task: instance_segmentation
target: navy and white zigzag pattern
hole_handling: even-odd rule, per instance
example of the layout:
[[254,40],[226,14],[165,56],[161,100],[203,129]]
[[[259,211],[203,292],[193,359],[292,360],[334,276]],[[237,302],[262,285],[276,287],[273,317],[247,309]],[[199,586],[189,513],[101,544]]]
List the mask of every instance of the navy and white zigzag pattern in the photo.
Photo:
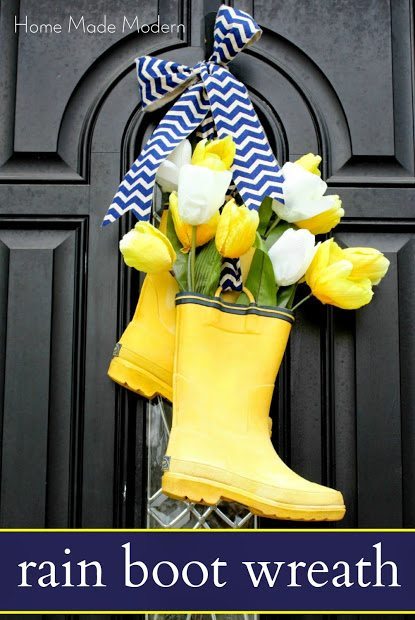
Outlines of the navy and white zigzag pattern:
[[186,82],[195,74],[195,70],[186,66],[156,58],[149,56],[144,56],[136,59],[136,66],[138,83],[143,107],[150,109],[152,105],[163,99],[163,104],[168,102],[168,95],[171,94],[176,97],[178,88],[182,89],[186,86]]
[[260,38],[262,31],[258,25],[249,14],[243,11],[222,5],[218,11],[215,23],[214,32],[214,51],[210,58],[210,61],[217,64],[228,64],[241,51],[248,45],[253,43]]
[[103,226],[110,224],[131,209],[139,220],[150,220],[155,179],[157,171],[160,165],[181,141],[200,125],[209,110],[208,101],[202,84],[198,83],[185,92],[176,102],[166,115],[131,168],[124,177],[103,221]]
[[242,291],[243,287],[242,276],[241,272],[240,259],[233,259],[227,258],[223,260],[221,272],[220,282],[220,286],[223,291]]
[[263,129],[251,103],[246,88],[223,66],[230,61],[245,47],[259,38],[262,31],[250,15],[240,10],[222,5],[217,14],[214,33],[214,49],[209,61],[199,63],[192,68],[175,63],[143,56],[137,60],[137,72],[143,107],[154,108],[171,100],[186,90],[168,112],[123,180],[104,219],[103,225],[109,224],[131,209],[138,219],[150,220],[153,192],[157,169],[179,143],[204,121],[201,132],[204,137],[212,137],[215,131],[220,137],[231,135],[237,145],[233,168],[234,181],[245,204],[250,208],[258,209],[264,197],[268,195],[283,202],[282,176]]
[[211,140],[216,137],[216,130],[214,121],[211,113],[209,109],[208,114],[202,122],[197,131],[196,136],[200,139],[205,139]]
[[268,195],[283,202],[283,192],[282,185],[284,180],[263,129],[250,100],[245,86],[234,77],[225,66],[210,65],[202,68],[202,76],[208,96],[219,138],[231,134],[236,145],[236,153],[232,168],[234,181],[245,205],[251,208],[258,210],[264,197]]

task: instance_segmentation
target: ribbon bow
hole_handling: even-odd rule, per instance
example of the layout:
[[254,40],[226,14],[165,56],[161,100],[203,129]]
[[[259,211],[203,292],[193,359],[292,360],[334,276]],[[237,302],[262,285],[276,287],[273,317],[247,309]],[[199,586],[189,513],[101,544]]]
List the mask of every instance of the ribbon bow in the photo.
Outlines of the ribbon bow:
[[283,202],[282,184],[284,179],[244,85],[233,76],[226,66],[238,53],[261,37],[262,31],[250,15],[234,8],[223,5],[219,8],[215,21],[213,53],[208,60],[197,64],[193,68],[146,56],[137,59],[137,73],[143,108],[154,109],[181,95],[175,102],[157,127],[141,153],[123,179],[103,221],[104,227],[131,209],[139,220],[150,220],[156,173],[162,162],[168,157],[175,147],[201,124],[205,134],[213,129],[213,120],[219,138],[231,135],[236,145],[236,153],[232,168],[234,181],[243,201],[249,208],[258,209],[265,196],[270,196]]

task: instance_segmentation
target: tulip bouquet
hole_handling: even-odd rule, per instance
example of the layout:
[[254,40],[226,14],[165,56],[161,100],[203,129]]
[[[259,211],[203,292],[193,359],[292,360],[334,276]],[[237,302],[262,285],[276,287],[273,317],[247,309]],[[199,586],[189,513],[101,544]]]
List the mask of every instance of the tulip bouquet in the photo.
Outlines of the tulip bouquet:
[[[331,238],[316,242],[316,236],[331,232],[345,213],[338,195],[326,195],[327,185],[321,178],[319,167],[322,157],[309,153],[293,163],[287,162],[282,168],[285,203],[265,198],[258,212],[243,205],[238,195],[230,190],[235,146],[231,136],[220,139],[198,141],[193,150],[189,140],[184,140],[158,169],[157,180],[163,194],[163,207],[168,206],[168,213],[160,230],[148,222],[139,222],[119,243],[126,265],[148,273],[172,271],[180,289],[212,296],[219,287],[222,259],[241,259],[244,284],[259,305],[274,306],[296,309],[312,296],[327,304],[346,309],[356,309],[369,303],[373,295],[373,286],[378,284],[388,270],[389,261],[375,248],[360,247],[343,249]],[[230,299],[243,306],[250,303],[249,295],[232,293]],[[297,301],[297,290],[300,283],[306,283],[311,291],[301,299]]]
[[[254,513],[280,519],[311,520],[340,520],[346,512],[341,492],[310,482],[293,473],[281,460],[270,442],[269,408],[275,380],[288,340],[295,310],[313,295],[323,303],[353,310],[371,302],[373,286],[381,282],[390,262],[374,248],[342,248],[331,238],[316,242],[316,236],[328,234],[345,215],[339,195],[326,195],[327,185],[320,177],[320,157],[310,154],[282,167],[285,204],[265,197],[258,211],[248,209],[230,187],[235,146],[231,136],[220,139],[198,141],[193,151],[189,141],[185,139],[159,168],[157,179],[163,194],[163,208],[159,228],[142,221],[119,242],[126,264],[147,273],[135,315],[116,347],[108,373],[113,380],[149,398],[159,394],[173,402],[173,423],[166,455],[163,460],[162,491],[169,497],[212,505],[224,499],[239,502]],[[241,259],[244,288],[219,296],[222,261]],[[297,301],[297,288],[305,282],[310,291]]]
[[[108,372],[112,379],[149,398],[157,394],[173,401],[173,423],[166,455],[163,461],[162,491],[169,497],[212,505],[223,499],[239,502],[254,513],[280,519],[311,520],[340,520],[346,512],[341,492],[310,482],[293,473],[281,460],[270,442],[269,408],[275,380],[287,344],[296,309],[313,295],[322,303],[353,310],[371,302],[373,290],[387,272],[389,261],[376,248],[342,248],[331,238],[316,242],[316,236],[329,234],[345,214],[338,195],[326,195],[327,185],[320,177],[320,157],[310,154],[282,167],[285,204],[265,197],[258,211],[248,209],[230,187],[235,146],[231,136],[220,139],[199,141],[192,152],[191,143],[185,139],[159,168],[157,180],[162,190],[164,205],[159,228],[141,221],[119,242],[126,264],[148,273],[133,319],[118,343]],[[222,295],[221,264],[240,258],[244,287]],[[305,284],[310,290],[299,296]]]

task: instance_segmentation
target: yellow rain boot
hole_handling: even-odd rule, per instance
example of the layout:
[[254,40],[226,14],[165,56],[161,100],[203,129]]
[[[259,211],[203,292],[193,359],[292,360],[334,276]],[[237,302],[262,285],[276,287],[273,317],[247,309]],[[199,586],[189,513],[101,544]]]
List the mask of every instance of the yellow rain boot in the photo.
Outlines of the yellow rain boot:
[[[134,316],[116,345],[108,371],[109,377],[117,383],[147,398],[151,399],[158,394],[171,401],[172,397],[172,382],[175,336],[175,323],[176,319],[175,296],[179,289],[178,285],[173,275],[168,272],[157,274],[148,274],[144,281]],[[168,211],[163,210],[159,227],[162,232],[166,234]]]
[[162,491],[170,497],[213,505],[222,499],[241,503],[257,514],[279,519],[308,520],[340,520],[344,515],[345,509],[341,493],[308,481],[296,474],[283,463],[275,451],[269,437],[268,414],[276,377],[286,346],[293,321],[293,313],[288,309],[259,307],[254,302],[249,306],[242,306],[194,293],[179,293],[176,298],[177,305],[173,424],[166,455],[163,461]]
[[158,274],[148,274],[144,281],[134,316],[115,347],[113,356],[108,371],[108,375],[112,380],[145,397],[151,399],[158,394],[171,401],[172,397],[172,382],[175,336],[175,321],[176,317],[175,296],[179,289],[175,279],[168,271]]

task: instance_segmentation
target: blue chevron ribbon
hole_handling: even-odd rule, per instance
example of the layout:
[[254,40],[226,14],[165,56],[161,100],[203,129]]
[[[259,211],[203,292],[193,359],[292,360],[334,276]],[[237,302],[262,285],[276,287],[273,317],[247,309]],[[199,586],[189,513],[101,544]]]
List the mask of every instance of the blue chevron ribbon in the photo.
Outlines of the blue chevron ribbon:
[[167,158],[177,145],[199,126],[203,136],[211,137],[216,132],[219,137],[231,135],[236,145],[236,154],[232,168],[234,181],[243,201],[249,208],[258,209],[265,196],[270,196],[284,203],[282,186],[283,178],[264,131],[250,100],[245,86],[235,78],[226,66],[234,57],[248,45],[259,39],[262,31],[250,15],[237,9],[223,5],[218,10],[215,23],[213,53],[207,61],[199,62],[194,68],[146,56],[137,59],[137,73],[142,105],[145,109],[154,109],[172,100],[177,99],[154,132],[141,153],[123,179],[103,221],[103,226],[108,225],[131,209],[138,220],[150,220],[154,185],[158,167]]
[[220,286],[223,291],[243,291],[243,285],[240,261],[239,257],[236,259],[224,258],[222,264],[220,280]]

